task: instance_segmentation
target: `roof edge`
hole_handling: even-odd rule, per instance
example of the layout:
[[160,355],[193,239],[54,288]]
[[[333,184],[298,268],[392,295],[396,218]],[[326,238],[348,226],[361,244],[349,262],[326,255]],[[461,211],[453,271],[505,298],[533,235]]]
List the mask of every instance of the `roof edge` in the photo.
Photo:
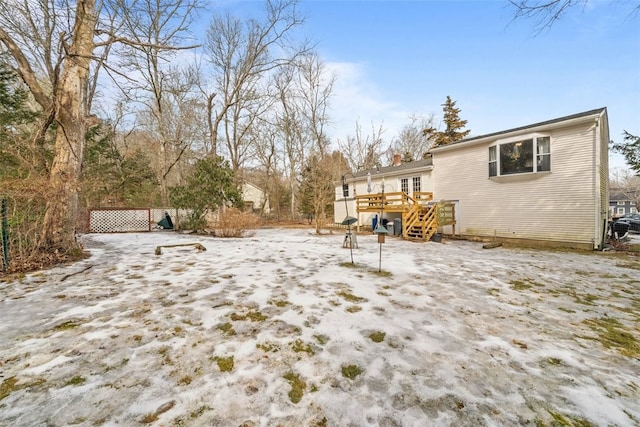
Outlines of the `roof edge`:
[[608,107],[602,107],[595,109],[586,111],[554,119],[544,121],[528,125],[482,135],[463,139],[447,145],[432,148],[430,152],[435,151],[439,151],[447,148],[451,148],[460,144],[465,144],[471,142],[494,137],[511,133],[523,131],[529,129],[533,129],[537,128],[565,122],[578,120],[583,118],[587,118],[593,116],[599,116],[606,113]]

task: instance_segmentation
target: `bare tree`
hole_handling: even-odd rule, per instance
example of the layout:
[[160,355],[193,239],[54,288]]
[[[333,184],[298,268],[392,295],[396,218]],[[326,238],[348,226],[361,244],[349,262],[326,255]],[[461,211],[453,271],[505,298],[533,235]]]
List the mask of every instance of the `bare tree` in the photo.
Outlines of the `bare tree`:
[[329,142],[324,129],[329,122],[328,110],[330,98],[332,94],[333,88],[336,78],[336,74],[328,74],[321,60],[317,54],[310,54],[302,57],[297,67],[299,99],[301,104],[300,110],[305,121],[305,128],[314,144],[315,148],[321,156],[324,156]]
[[[214,88],[208,97],[208,124],[210,131],[210,139],[211,155],[215,157],[218,153],[221,128],[224,124],[224,139],[231,156],[236,155],[235,164],[237,168],[243,161],[237,156],[248,151],[238,146],[245,143],[241,135],[247,131],[247,124],[251,122],[250,116],[260,111],[265,106],[257,100],[266,94],[261,84],[271,72],[285,65],[290,64],[307,51],[306,43],[297,47],[292,46],[289,40],[290,34],[304,22],[297,10],[297,0],[266,0],[266,17],[263,23],[253,18],[245,22],[228,14],[214,17],[207,31],[206,53],[214,80]],[[240,123],[241,119],[250,121],[242,124],[244,130],[231,129],[235,124]]]
[[282,157],[283,169],[289,185],[290,197],[290,214],[293,219],[297,210],[296,198],[303,168],[306,160],[306,154],[311,151],[312,143],[306,136],[304,131],[302,114],[300,110],[300,105],[296,100],[296,89],[294,83],[296,69],[292,66],[281,68],[273,80],[273,87],[275,88],[278,101],[278,109],[276,113],[275,122],[278,130]]
[[[65,253],[78,247],[75,237],[79,182],[87,129],[97,122],[90,110],[95,89],[91,84],[96,81],[90,73],[100,68],[91,66],[93,59],[105,59],[110,47],[115,43],[148,47],[154,45],[154,41],[133,38],[144,15],[142,1],[123,2],[119,0],[107,0],[99,3],[94,0],[15,0],[2,2],[0,6],[0,41],[11,55],[14,67],[43,111],[43,118],[39,134],[43,138],[47,130],[55,123],[55,142],[53,159],[50,167],[49,184],[52,196],[48,198],[40,241],[40,247]],[[162,14],[164,1],[155,2],[157,13]],[[164,20],[176,20],[177,12],[171,16],[164,16]],[[186,4],[180,0],[175,0],[173,4]],[[172,46],[160,46],[166,50]],[[172,43],[172,38],[164,39]]]
[[48,199],[41,237],[40,246],[65,251],[75,247],[75,223],[78,199],[78,186],[83,154],[85,133],[90,124],[87,97],[90,64],[95,46],[94,35],[97,23],[95,0],[78,0],[73,14],[70,10],[57,10],[58,2],[42,1],[36,6],[43,9],[35,9],[33,4],[26,0],[20,5],[25,9],[19,9],[17,4],[4,3],[0,12],[0,39],[11,55],[16,69],[42,110],[44,119],[40,125],[42,138],[52,123],[56,123],[54,156],[50,169],[50,183],[52,194]]
[[350,168],[354,171],[373,168],[380,165],[382,155],[389,148],[385,146],[383,136],[386,130],[381,123],[377,128],[372,122],[371,126],[372,130],[370,135],[363,135],[360,123],[356,120],[355,129],[355,136],[348,135],[345,141],[338,141],[338,145],[340,149],[344,154],[348,162]]
[[[534,19],[536,22],[536,32],[539,33],[555,24],[559,20],[571,9],[578,7],[585,8],[591,0],[509,0],[509,2],[515,9],[515,19],[523,18]],[[637,16],[640,11],[640,5],[634,5],[629,14]]]
[[150,137],[152,143],[148,148],[155,156],[157,160],[154,167],[160,188],[161,202],[165,207],[168,203],[168,187],[177,184],[180,180],[180,165],[191,152],[191,148],[205,137],[201,129],[201,124],[205,114],[204,107],[193,90],[195,83],[191,74],[184,70],[169,68],[161,72],[162,78],[158,80],[159,92],[146,92],[140,90],[141,95],[139,99],[143,104],[137,113],[136,125]]
[[427,116],[411,115],[407,124],[403,126],[398,136],[392,141],[390,149],[390,154],[401,154],[403,162],[413,161],[423,159],[432,145],[432,141],[423,133],[423,129],[434,126],[434,119],[433,115]]
[[327,214],[333,214],[334,186],[334,182],[340,178],[346,166],[341,152],[322,155],[318,152],[314,152],[309,156],[302,175],[302,186],[301,190],[302,196],[303,211],[313,215],[315,221],[316,233],[319,235],[327,220]]

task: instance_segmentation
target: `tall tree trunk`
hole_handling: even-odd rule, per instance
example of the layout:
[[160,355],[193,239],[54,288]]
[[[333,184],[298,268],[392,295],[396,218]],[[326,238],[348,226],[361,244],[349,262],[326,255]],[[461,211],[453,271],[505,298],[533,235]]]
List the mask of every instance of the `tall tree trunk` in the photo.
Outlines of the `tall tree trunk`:
[[88,111],[84,110],[90,63],[94,48],[94,32],[96,24],[95,7],[95,0],[78,0],[73,36],[70,46],[66,46],[66,56],[59,86],[55,94],[55,115],[56,127],[55,153],[50,173],[50,181],[51,195],[47,203],[40,243],[42,247],[54,250],[68,251],[77,248],[75,233],[77,216],[79,181],[81,171],[87,126]]

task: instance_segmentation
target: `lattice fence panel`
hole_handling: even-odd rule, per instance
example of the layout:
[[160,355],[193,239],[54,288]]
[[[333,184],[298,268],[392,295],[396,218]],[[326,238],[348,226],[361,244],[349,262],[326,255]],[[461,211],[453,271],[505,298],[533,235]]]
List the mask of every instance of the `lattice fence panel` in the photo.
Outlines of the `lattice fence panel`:
[[108,209],[104,210],[89,210],[89,231],[95,233],[130,232],[135,232],[150,231],[151,227],[151,215],[149,209]]

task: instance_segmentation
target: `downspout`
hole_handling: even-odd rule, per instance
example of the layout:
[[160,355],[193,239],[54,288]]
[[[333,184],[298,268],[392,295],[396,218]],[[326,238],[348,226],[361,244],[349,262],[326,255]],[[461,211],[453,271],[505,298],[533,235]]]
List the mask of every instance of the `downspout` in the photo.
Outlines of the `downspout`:
[[600,143],[601,145],[599,117],[595,119],[595,125],[594,129],[595,133],[595,137],[594,141],[595,145],[594,149],[595,159],[595,169],[596,173],[594,179],[594,195],[595,201],[594,224],[594,249],[603,250],[603,237],[599,231],[600,229],[600,214],[601,192],[600,183],[602,179],[600,168],[601,164]]

